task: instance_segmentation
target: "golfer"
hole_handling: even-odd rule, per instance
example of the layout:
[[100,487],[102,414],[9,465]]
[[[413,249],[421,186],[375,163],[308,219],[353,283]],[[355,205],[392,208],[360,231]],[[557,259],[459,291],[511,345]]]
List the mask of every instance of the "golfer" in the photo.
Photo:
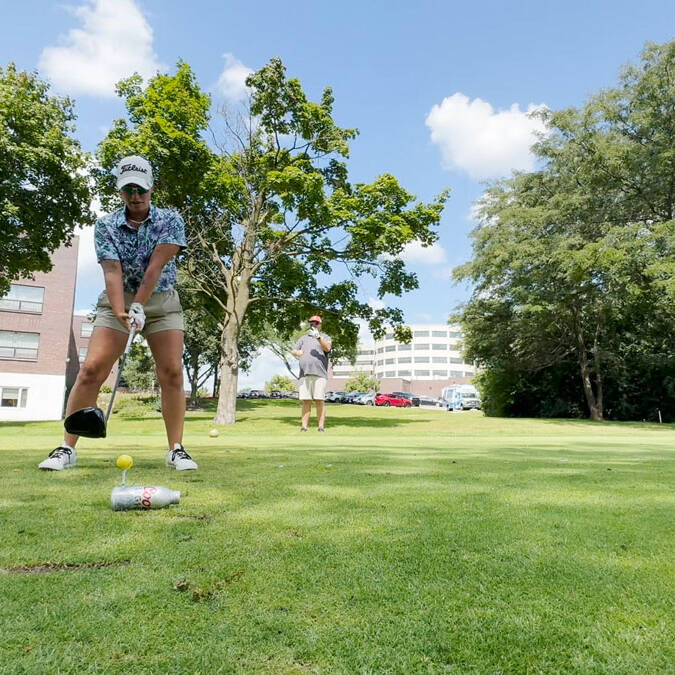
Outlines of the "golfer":
[[308,333],[300,338],[291,353],[299,359],[300,367],[299,398],[302,402],[301,432],[307,432],[311,410],[312,400],[315,404],[319,432],[325,432],[325,395],[327,379],[328,361],[328,355],[332,347],[331,338],[325,333],[321,332],[322,321],[320,316],[316,315],[309,319],[310,328]]
[[[180,471],[197,469],[197,465],[182,445],[185,404],[182,368],[184,326],[182,308],[174,285],[176,281],[175,255],[187,246],[183,220],[177,212],[152,205],[153,177],[151,164],[141,156],[129,156],[121,160],[117,167],[117,185],[123,204],[122,208],[100,219],[95,225],[95,245],[97,257],[104,273],[105,291],[99,296],[93,330],[86,358],[68,398],[66,415],[89,406],[95,406],[101,385],[124,350],[132,323],[146,339],[155,360],[157,376],[161,389],[162,410],[168,441],[167,465]],[[75,465],[77,436],[66,433],[63,444],[52,451],[47,459],[40,463],[39,469],[58,471]]]

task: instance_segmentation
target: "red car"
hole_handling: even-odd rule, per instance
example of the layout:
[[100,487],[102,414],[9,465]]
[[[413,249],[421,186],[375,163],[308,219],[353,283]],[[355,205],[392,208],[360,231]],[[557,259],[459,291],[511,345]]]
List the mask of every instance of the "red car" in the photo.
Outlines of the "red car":
[[412,403],[409,399],[398,396],[392,393],[378,393],[375,398],[375,406],[381,406],[388,407],[392,406],[408,408],[412,406]]

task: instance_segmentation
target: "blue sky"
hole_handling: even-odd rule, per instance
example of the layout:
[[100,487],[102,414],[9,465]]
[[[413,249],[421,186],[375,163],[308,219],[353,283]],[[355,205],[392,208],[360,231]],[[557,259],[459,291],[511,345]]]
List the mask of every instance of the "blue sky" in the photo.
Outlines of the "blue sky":
[[[237,99],[247,70],[260,68],[272,55],[282,57],[290,75],[298,77],[310,96],[317,97],[325,85],[334,87],[336,122],[362,132],[351,148],[350,170],[353,181],[370,181],[383,172],[392,172],[405,187],[426,201],[446,187],[453,189],[439,231],[439,244],[432,249],[407,251],[410,268],[419,273],[420,289],[396,301],[410,323],[445,321],[449,311],[468,296],[469,288],[452,285],[449,270],[470,257],[471,203],[480,196],[485,180],[532,166],[528,148],[534,126],[526,111],[540,105],[557,108],[581,104],[590,93],[615,84],[622,64],[635,60],[646,41],[664,42],[674,38],[675,6],[672,0],[533,2],[384,1],[327,3],[319,2],[256,2],[140,0],[71,0],[67,3],[24,0],[0,5],[0,65],[13,60],[20,68],[34,70],[53,83],[55,92],[70,94],[77,103],[77,138],[92,152],[122,108],[112,93],[111,83],[135,70],[147,75],[172,67],[180,57],[193,67],[201,85],[219,99]],[[91,254],[91,233],[84,232],[76,307],[87,308],[94,302],[102,279]],[[364,283],[362,297],[370,300],[374,290]]]

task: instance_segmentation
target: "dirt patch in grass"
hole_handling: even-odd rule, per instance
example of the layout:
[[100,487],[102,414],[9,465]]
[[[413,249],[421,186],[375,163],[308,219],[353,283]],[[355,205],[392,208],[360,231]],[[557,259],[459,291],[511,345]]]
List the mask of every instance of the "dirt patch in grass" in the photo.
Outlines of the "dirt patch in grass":
[[63,571],[74,572],[92,569],[106,569],[106,568],[127,566],[131,561],[120,561],[118,562],[104,562],[82,563],[57,563],[51,562],[39,563],[32,565],[22,566],[0,569],[0,573],[5,574],[39,574]]

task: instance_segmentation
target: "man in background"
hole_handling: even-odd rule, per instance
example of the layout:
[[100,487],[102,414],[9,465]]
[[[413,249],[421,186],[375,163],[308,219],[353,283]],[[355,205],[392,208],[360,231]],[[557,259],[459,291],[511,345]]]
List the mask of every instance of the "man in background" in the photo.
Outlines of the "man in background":
[[331,338],[325,333],[321,332],[322,320],[320,316],[315,315],[309,318],[310,328],[307,334],[299,339],[291,353],[299,359],[300,366],[299,399],[302,403],[301,432],[307,432],[311,412],[312,400],[315,404],[319,432],[325,432],[325,405],[324,401],[328,374],[328,355],[332,347]]

